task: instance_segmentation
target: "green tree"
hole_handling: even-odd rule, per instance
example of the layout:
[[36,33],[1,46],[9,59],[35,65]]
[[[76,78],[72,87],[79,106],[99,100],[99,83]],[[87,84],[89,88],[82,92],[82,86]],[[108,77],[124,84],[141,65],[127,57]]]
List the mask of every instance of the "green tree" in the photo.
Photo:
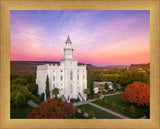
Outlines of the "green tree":
[[84,116],[85,110],[83,107],[81,110],[81,114],[83,114]]
[[105,103],[103,104],[107,104],[108,102],[107,98],[105,98],[103,102]]
[[103,90],[104,92],[104,85],[100,84],[98,88],[98,89],[101,93],[101,97],[102,95]]
[[19,92],[16,94],[16,96],[15,103],[17,107],[18,108],[22,106],[26,105],[26,99],[24,95],[25,94],[23,94]]
[[50,98],[50,94],[49,83],[49,79],[47,74],[46,85],[46,99],[49,99]]
[[44,99],[45,93],[43,92],[44,93],[40,93],[42,94],[38,97],[41,102],[45,100]]
[[87,95],[90,94],[90,90],[88,89],[84,89],[84,94],[86,94],[86,98],[89,97]]
[[93,81],[88,73],[87,78],[87,90],[88,88],[90,92],[89,95],[92,96],[94,95],[93,82]]
[[113,101],[112,104],[113,107],[117,106],[116,105],[115,101]]
[[104,87],[105,85],[105,90],[108,90],[109,88],[108,84],[106,82],[105,84]]
[[54,88],[52,91],[52,95],[55,95],[55,98],[59,98],[57,96],[59,93],[59,89],[58,88]]
[[135,108],[132,104],[129,109],[129,110],[131,113],[135,113]]
[[117,83],[115,81],[113,84],[113,89],[115,89],[116,91],[117,87]]
[[93,111],[90,111],[88,114],[88,118],[93,118],[95,115]]
[[38,85],[34,83],[33,85],[32,83],[31,91],[33,94],[37,94],[38,90]]

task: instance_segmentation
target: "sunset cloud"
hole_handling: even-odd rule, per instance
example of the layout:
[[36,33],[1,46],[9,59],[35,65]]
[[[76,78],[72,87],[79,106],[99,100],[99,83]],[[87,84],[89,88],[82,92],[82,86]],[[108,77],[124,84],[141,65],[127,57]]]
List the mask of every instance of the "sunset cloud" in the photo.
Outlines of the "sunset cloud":
[[149,11],[19,11],[11,11],[11,46],[10,50],[11,52],[11,60],[16,60],[55,61],[59,61],[63,56],[63,49],[65,46],[65,42],[69,32],[69,34],[72,41],[72,45],[74,49],[74,57],[78,58],[79,62],[86,63],[90,63],[96,65],[124,64],[139,63],[148,63],[150,60],[150,22]]

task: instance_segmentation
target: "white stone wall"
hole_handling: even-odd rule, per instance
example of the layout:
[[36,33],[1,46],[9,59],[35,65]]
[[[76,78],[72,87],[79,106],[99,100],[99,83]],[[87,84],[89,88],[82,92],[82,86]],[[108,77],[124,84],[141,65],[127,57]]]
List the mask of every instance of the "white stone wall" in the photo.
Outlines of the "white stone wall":
[[[46,79],[48,74],[49,80],[49,84],[51,96],[52,98],[52,91],[55,87],[59,89],[60,91],[60,95],[58,96],[64,95],[67,100],[68,98],[68,97],[77,99],[78,97],[78,93],[80,93],[85,99],[84,91],[87,87],[87,74],[86,65],[81,65],[79,66],[77,62],[77,59],[74,59],[72,53],[73,55],[73,50],[71,46],[72,43],[71,42],[69,36],[66,42],[66,46],[64,49],[64,58],[60,60],[60,65],[49,65],[49,64],[37,66],[37,77],[36,82],[38,85],[38,93],[39,95],[44,92],[45,94],[46,84]],[[71,71],[72,73],[72,79],[71,76]]]

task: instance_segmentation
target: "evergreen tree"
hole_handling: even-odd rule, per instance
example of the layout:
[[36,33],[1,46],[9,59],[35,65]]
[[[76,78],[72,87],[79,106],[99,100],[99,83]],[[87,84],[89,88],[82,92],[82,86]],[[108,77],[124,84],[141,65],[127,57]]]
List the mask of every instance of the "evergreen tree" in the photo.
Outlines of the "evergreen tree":
[[94,95],[93,83],[93,79],[92,81],[91,77],[88,76],[87,79],[87,90],[88,88],[90,92],[89,95]]
[[46,99],[49,99],[50,98],[50,94],[49,83],[49,79],[47,74],[46,87]]
[[105,84],[104,87],[105,85],[105,90],[108,90],[109,88],[108,84],[106,82]]

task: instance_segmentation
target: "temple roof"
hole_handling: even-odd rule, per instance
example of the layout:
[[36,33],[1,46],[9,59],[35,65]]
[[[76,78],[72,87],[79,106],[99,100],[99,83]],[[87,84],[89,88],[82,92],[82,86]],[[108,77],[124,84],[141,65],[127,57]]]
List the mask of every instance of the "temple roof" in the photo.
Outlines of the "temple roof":
[[70,39],[69,34],[68,37],[66,41],[67,42],[68,42],[72,43]]

